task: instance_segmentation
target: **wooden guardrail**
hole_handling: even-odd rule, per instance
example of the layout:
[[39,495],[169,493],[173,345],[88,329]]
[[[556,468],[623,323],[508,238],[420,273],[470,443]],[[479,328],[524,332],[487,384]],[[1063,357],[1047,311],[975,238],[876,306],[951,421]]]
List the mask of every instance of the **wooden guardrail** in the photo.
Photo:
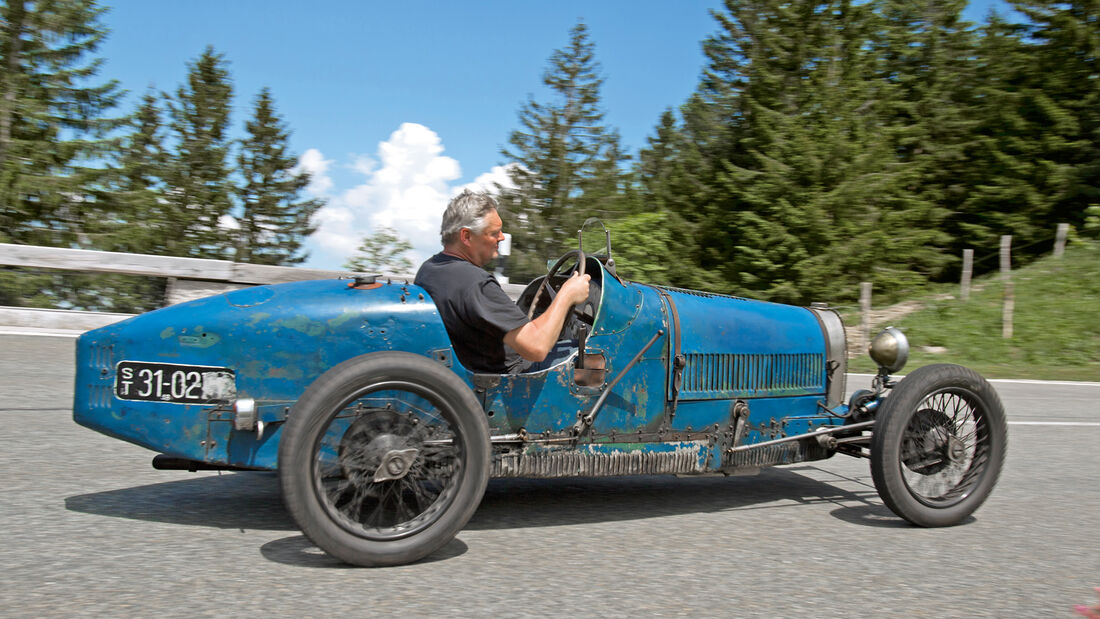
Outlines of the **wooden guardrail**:
[[244,264],[229,261],[113,252],[7,244],[0,244],[0,265],[124,274],[155,276],[184,279],[217,281],[247,285],[279,283],[312,279],[323,279],[347,276],[347,272],[279,266]]
[[[243,264],[224,260],[203,259],[9,244],[0,244],[0,265],[32,268],[163,277],[168,278],[167,303],[172,304],[253,285],[348,276],[347,272],[276,266]],[[125,314],[49,309],[0,307],[0,326],[84,331],[130,317]]]
[[[318,279],[328,279],[351,276],[351,272],[280,266],[245,264],[231,261],[33,246],[0,243],[0,265],[32,268],[164,277],[169,279],[167,302],[172,304],[249,286]],[[74,330],[84,331],[127,318],[129,314],[119,314],[52,309],[0,307],[0,326]],[[524,286],[504,283],[505,292],[516,299]],[[382,278],[413,280],[413,274],[385,273]]]

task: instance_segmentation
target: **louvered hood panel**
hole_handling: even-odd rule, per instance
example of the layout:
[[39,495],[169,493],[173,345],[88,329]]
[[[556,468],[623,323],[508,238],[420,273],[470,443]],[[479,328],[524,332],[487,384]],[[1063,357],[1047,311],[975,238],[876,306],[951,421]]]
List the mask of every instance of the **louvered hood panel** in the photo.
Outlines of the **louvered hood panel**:
[[807,308],[763,302],[721,295],[666,288],[679,314],[680,334],[680,351],[686,362],[681,380],[680,400],[793,396],[824,394],[826,389],[826,341],[818,318]]

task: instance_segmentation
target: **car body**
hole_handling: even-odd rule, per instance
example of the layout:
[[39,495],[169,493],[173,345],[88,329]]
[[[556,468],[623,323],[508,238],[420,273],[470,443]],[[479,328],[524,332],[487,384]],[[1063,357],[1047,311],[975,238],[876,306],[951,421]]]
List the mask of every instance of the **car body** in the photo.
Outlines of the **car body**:
[[847,349],[841,317],[824,306],[799,307],[625,281],[616,274],[608,240],[604,255],[573,252],[525,289],[518,304],[537,313],[564,278],[558,267],[571,261],[592,276],[589,298],[568,321],[563,336],[568,345],[559,363],[539,372],[511,375],[480,375],[461,366],[430,295],[410,282],[367,277],[258,286],[167,307],[86,333],[79,339],[73,419],[84,426],[156,451],[158,468],[279,470],[288,509],[310,539],[331,554],[358,565],[385,565],[417,560],[449,541],[474,513],[488,478],[733,473],[845,454],[870,458],[877,487],[890,508],[917,525],[935,526],[958,523],[980,505],[993,486],[1005,454],[1004,413],[993,389],[974,373],[952,365],[920,369],[899,383],[888,376],[903,364],[907,344],[898,330],[887,330],[877,343],[883,368],[872,391],[860,391],[844,402]]

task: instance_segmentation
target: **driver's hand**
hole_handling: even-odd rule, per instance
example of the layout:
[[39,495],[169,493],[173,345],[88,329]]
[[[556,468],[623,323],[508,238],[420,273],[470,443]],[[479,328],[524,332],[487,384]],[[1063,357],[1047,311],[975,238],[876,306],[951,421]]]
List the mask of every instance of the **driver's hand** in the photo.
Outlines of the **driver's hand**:
[[582,303],[588,298],[589,292],[589,284],[591,277],[589,274],[582,274],[574,273],[562,286],[559,291],[559,295],[564,295],[571,306]]

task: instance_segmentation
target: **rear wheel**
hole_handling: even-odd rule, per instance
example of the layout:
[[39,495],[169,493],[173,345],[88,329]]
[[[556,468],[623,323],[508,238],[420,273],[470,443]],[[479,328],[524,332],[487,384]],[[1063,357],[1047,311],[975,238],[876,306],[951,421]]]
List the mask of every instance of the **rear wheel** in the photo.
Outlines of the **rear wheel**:
[[308,388],[291,413],[279,446],[279,469],[286,507],[305,535],[321,549],[349,563],[360,565],[395,565],[419,560],[451,540],[475,512],[488,481],[490,447],[485,417],[466,384],[439,363],[417,355],[398,352],[380,352],[354,358],[329,370]]
[[1007,433],[1003,406],[991,385],[977,373],[956,365],[939,364],[920,368],[912,372],[897,385],[878,411],[871,444],[871,469],[876,489],[887,506],[899,516],[918,526],[949,526],[963,521],[985,501],[997,481],[1005,456]]

